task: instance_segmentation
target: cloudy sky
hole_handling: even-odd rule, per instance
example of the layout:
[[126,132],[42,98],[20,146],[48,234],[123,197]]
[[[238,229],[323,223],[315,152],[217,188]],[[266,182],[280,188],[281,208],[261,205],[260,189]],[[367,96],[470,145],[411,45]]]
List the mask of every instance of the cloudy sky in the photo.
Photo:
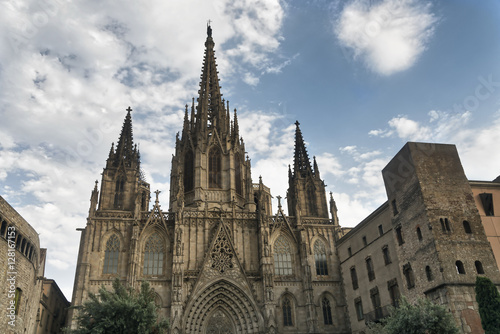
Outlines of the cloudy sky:
[[112,142],[117,140],[128,105],[133,108],[134,140],[139,144],[146,177],[154,189],[161,190],[160,200],[167,209],[170,163],[175,135],[181,128],[184,105],[197,95],[208,18],[212,20],[222,91],[232,108],[238,108],[240,126],[252,164],[254,182],[260,174],[274,195],[285,196],[287,184],[287,165],[293,163],[293,123],[298,119],[311,157],[316,155],[322,177],[336,200],[342,226],[354,226],[386,200],[380,171],[407,141],[425,141],[456,144],[468,179],[491,180],[500,174],[500,2],[492,0],[474,1],[349,0],[345,1],[301,0],[146,0],[142,1],[13,0],[1,2],[0,18],[0,193],[40,233],[41,245],[49,249],[46,276],[56,280],[67,297],[71,298],[79,236],[75,229],[85,226],[91,191],[103,168]]

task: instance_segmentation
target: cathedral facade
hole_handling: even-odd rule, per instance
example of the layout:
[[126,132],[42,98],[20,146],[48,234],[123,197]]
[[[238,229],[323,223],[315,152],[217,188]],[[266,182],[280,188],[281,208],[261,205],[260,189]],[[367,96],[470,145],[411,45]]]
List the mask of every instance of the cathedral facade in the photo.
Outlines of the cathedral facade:
[[[349,333],[350,329],[336,244],[341,231],[336,214],[335,204],[331,196],[329,213],[325,188],[316,162],[309,159],[298,121],[296,127],[293,166],[288,169],[289,187],[287,193],[288,215],[283,210],[280,202],[274,214],[271,207],[271,193],[260,178],[254,184],[251,173],[251,160],[246,156],[244,141],[240,136],[236,109],[231,119],[229,104],[221,96],[211,28],[208,27],[198,100],[186,108],[182,132],[177,137],[171,167],[170,196],[167,210],[161,208],[159,190],[151,195],[150,186],[141,175],[139,151],[133,143],[131,109],[127,113],[117,146],[112,145],[99,187],[97,181],[91,196],[91,203],[86,227],[82,230],[72,302],[73,306],[80,306],[88,297],[89,292],[97,293],[100,286],[110,287],[115,277],[133,288],[142,280],[148,280],[156,293],[156,302],[160,307],[162,316],[170,319],[171,333]],[[74,316],[70,310],[71,326],[76,327]]]

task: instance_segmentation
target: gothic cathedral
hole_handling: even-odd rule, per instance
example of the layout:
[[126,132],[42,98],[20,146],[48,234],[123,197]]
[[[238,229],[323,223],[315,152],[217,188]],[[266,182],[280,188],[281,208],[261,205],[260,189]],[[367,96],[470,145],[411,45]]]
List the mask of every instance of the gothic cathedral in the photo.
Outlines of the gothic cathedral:
[[279,195],[277,212],[272,211],[270,190],[261,180],[253,184],[250,159],[245,154],[244,140],[240,136],[236,109],[231,120],[229,105],[221,96],[211,28],[208,27],[199,93],[196,106],[194,100],[189,111],[187,104],[181,137],[177,136],[171,170],[169,210],[161,209],[159,191],[153,193],[154,202],[150,206],[151,188],[141,175],[139,151],[133,143],[131,109],[127,113],[117,146],[112,145],[103,173],[99,192],[97,180],[91,195],[91,204],[86,226],[82,231],[72,304],[77,307],[103,284],[109,289],[115,277],[135,288],[141,280],[148,280],[156,293],[156,302],[161,308],[162,316],[170,319],[170,333],[349,333],[348,318],[335,242],[340,232],[334,200],[330,195],[330,219],[324,185],[315,159],[311,164],[298,123],[296,127],[293,167],[288,170],[289,187],[287,193],[288,215],[283,212]]

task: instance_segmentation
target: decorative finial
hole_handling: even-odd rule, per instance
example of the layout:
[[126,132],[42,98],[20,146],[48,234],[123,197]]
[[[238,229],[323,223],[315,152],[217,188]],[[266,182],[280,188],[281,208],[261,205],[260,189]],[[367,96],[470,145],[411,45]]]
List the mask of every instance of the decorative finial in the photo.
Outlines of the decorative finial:
[[211,20],[208,20],[207,23],[207,35],[208,37],[212,37],[212,31],[211,24]]
[[281,208],[281,198],[283,198],[279,195],[275,197],[278,199],[278,207]]
[[156,194],[156,203],[160,202],[159,201],[159,194],[162,192],[158,190],[157,189],[154,193]]
[[295,125],[298,127],[300,124],[298,120],[296,120]]
[[129,106],[126,110],[127,111],[130,113],[132,110],[133,109]]

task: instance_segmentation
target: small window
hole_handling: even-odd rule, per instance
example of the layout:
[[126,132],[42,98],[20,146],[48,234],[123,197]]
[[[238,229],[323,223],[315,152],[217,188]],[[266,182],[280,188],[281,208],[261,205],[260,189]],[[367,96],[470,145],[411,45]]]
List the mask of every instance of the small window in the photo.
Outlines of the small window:
[[324,324],[327,325],[333,325],[333,321],[330,303],[329,299],[326,297],[324,297],[322,301],[322,305]]
[[22,290],[20,288],[16,288],[15,293],[14,300],[15,314],[17,315],[19,311],[19,307],[21,303],[22,294]]
[[460,261],[456,261],[456,269],[458,274],[466,274],[464,266],[462,262]]
[[402,230],[401,226],[397,226],[399,227],[396,227],[395,232],[396,230],[396,235],[398,242],[399,246],[400,245],[404,244],[403,233],[402,235]]
[[423,238],[422,233],[420,227],[417,227],[416,231],[417,235],[419,241],[422,241]]
[[356,269],[355,267],[351,267],[350,271],[351,275],[352,285],[354,290],[358,289],[358,281]]
[[386,245],[382,248],[383,254],[383,256],[385,264],[386,265],[390,264],[392,262],[391,259],[389,252],[388,246]]
[[472,232],[470,224],[467,220],[464,220],[463,223],[464,230],[466,234],[471,234]]
[[351,247],[348,247],[347,251],[348,249],[348,256],[351,257],[352,255],[352,251]]
[[425,270],[427,279],[428,281],[432,281],[433,279],[432,271],[430,267],[431,266],[426,266]]
[[449,222],[448,218],[446,218],[444,219],[445,223],[446,231],[449,232],[451,232],[450,222]]
[[392,203],[393,214],[395,217],[398,213],[398,208],[397,210],[396,200],[394,200],[396,199],[392,200],[391,205]]
[[366,261],[366,266],[368,274],[368,277],[370,281],[374,280],[375,279],[375,275],[373,263],[371,258],[368,258],[364,261]]
[[401,297],[398,285],[396,278],[392,279],[393,280],[388,281],[388,289],[391,300],[391,304],[392,306],[397,308],[399,306],[399,302]]
[[493,197],[491,193],[483,193],[479,195],[483,206],[484,211],[486,216],[494,216]]
[[292,311],[292,304],[289,297],[285,297],[283,300],[282,308],[283,314],[283,325],[286,326],[293,326]]
[[355,299],[354,303],[357,317],[358,321],[360,321],[364,319],[364,315],[362,303],[361,297],[359,297]]
[[380,296],[379,292],[378,287],[376,287],[370,290],[370,294],[372,302],[372,305],[375,311],[375,316],[377,320],[382,318],[383,316],[381,305]]
[[479,261],[475,261],[475,265],[477,273],[480,274],[485,274],[484,269],[481,262]]
[[413,271],[410,263],[403,265],[403,273],[405,277],[407,285],[407,288],[410,289],[414,287],[415,285],[415,281]]
[[362,245],[367,246],[367,240],[366,236],[364,236],[362,237],[363,243],[364,244]]
[[383,227],[382,225],[378,225],[378,228],[379,236],[382,236],[384,233]]

